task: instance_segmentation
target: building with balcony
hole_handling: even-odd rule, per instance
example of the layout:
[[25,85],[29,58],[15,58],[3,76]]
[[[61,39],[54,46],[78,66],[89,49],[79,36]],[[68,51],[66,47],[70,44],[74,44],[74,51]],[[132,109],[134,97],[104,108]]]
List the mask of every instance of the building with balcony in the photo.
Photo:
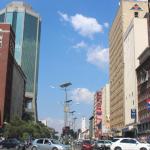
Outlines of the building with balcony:
[[94,120],[94,137],[98,139],[100,139],[102,136],[102,91],[97,91],[94,96],[94,114],[93,112]]
[[139,117],[138,126],[138,136],[141,137],[150,138],[150,104],[150,49],[148,46],[140,56],[139,59],[140,65],[137,69],[137,77],[138,83],[137,81],[138,93],[138,119]]

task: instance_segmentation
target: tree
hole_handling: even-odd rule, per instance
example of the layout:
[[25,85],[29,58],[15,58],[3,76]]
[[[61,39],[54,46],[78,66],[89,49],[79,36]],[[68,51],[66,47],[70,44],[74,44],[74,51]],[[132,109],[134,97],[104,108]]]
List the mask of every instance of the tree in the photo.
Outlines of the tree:
[[55,130],[52,128],[50,128],[44,125],[43,123],[39,122],[36,123],[32,121],[25,121],[20,119],[16,117],[17,118],[14,118],[11,122],[6,124],[4,127],[4,133],[3,133],[6,138],[10,137],[17,138],[24,140],[26,140],[31,137],[34,138],[46,137],[50,138],[50,137],[55,135]]

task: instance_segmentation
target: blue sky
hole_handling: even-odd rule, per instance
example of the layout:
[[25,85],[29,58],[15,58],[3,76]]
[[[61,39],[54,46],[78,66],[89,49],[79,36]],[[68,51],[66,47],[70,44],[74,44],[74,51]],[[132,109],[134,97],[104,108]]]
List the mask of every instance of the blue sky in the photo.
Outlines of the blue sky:
[[[63,125],[63,111],[64,91],[58,87],[59,85],[65,82],[71,82],[72,84],[68,91],[68,98],[73,100],[73,101],[70,107],[71,109],[76,111],[75,115],[78,119],[76,120],[79,128],[81,120],[80,118],[84,115],[87,119],[92,115],[93,97],[93,93],[98,90],[102,88],[109,80],[108,63],[108,36],[109,30],[118,7],[118,0],[23,0],[32,6],[33,10],[39,13],[42,19],[42,28],[41,39],[40,58],[39,75],[38,98],[38,113],[39,119],[48,119],[49,126],[53,127],[57,130],[61,129]],[[5,7],[12,0],[1,0],[0,5],[0,9]]]

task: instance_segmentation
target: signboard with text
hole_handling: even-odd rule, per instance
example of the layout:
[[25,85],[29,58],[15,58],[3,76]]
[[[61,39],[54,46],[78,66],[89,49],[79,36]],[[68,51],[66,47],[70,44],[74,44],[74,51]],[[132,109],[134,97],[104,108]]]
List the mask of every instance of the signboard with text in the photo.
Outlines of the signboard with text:
[[131,109],[131,119],[135,119],[136,117],[136,109]]

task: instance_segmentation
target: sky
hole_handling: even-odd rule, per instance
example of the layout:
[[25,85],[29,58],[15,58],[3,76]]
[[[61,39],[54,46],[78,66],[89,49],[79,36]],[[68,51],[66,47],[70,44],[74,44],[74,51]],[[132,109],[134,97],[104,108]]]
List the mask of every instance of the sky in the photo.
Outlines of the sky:
[[[41,120],[48,119],[48,125],[58,131],[61,131],[64,123],[64,115],[63,110],[64,106],[65,94],[64,90],[60,88],[60,85],[67,82],[71,82],[72,84],[67,91],[69,100],[73,100],[70,104],[70,111],[76,111],[73,117],[77,117],[76,124],[76,128],[81,127],[81,118],[85,116],[87,121],[92,116],[93,108],[94,93],[104,87],[109,81],[109,47],[108,40],[109,31],[118,7],[119,0],[23,0],[32,6],[33,10],[41,16],[42,20],[41,34],[40,53],[39,75],[38,90],[38,99],[37,103],[38,107],[38,118]],[[0,9],[4,8],[12,0],[0,0]]]

